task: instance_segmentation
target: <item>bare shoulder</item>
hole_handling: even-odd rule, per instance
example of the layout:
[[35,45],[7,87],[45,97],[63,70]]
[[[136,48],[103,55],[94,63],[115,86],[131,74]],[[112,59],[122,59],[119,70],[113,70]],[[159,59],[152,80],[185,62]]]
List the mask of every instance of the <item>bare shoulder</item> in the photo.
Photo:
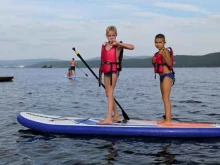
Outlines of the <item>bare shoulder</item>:
[[165,55],[170,55],[170,53],[168,49],[167,48],[163,48],[165,49],[162,49],[161,53]]
[[166,48],[165,48],[161,50],[164,51],[162,52],[169,53],[169,50]]

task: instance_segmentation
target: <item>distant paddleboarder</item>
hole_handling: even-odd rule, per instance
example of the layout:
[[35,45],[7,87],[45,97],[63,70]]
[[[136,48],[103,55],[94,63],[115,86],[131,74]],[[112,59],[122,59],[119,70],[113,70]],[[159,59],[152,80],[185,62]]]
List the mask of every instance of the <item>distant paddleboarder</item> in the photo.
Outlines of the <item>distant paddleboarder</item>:
[[72,60],[70,62],[70,67],[73,72],[74,75],[76,75],[75,71],[76,63],[75,59],[73,57]]
[[[76,64],[76,62],[74,58],[73,57],[70,61],[70,68],[68,70],[68,74],[72,76],[74,76],[72,75],[76,76],[75,70]],[[68,76],[68,75],[67,74],[67,76]]]

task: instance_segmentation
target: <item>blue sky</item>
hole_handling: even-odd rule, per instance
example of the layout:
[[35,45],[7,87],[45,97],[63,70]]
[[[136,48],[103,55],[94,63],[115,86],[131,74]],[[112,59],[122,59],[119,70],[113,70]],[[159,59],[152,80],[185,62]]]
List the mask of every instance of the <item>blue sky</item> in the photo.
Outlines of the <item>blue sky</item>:
[[118,35],[117,39],[135,45],[135,50],[131,51],[125,51],[125,55],[135,56],[146,55],[152,55],[156,50],[154,46],[154,36],[159,33],[165,34],[167,42],[167,46],[172,46],[176,54],[199,55],[220,51],[219,43],[220,35],[220,14],[219,10],[220,0],[211,0],[207,1],[203,0],[8,0],[1,2],[0,11],[0,20],[1,24],[0,29],[0,60],[48,58],[52,58],[68,60],[74,56],[71,49],[74,45],[85,59],[100,56],[100,52],[101,44],[106,41],[105,34],[106,27],[110,25],[115,25],[118,30]]

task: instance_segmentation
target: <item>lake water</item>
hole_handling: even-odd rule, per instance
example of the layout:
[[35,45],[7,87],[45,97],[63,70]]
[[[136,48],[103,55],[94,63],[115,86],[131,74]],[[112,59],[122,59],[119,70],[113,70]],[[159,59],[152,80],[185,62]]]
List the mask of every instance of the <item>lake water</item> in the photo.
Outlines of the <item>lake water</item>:
[[[220,139],[189,139],[157,138],[129,138],[111,137],[81,136],[47,135],[37,133],[29,130],[18,123],[16,117],[20,111],[27,111],[55,115],[82,117],[104,118],[107,111],[107,107],[106,100],[103,88],[99,87],[97,81],[87,68],[83,68],[83,71],[88,74],[88,77],[79,70],[76,70],[79,78],[75,80],[70,80],[64,77],[67,69],[46,68],[32,69],[6,69],[0,69],[0,76],[14,76],[14,82],[4,82],[0,83],[0,160],[0,165],[4,164],[17,165],[28,165],[34,164],[38,165],[55,164],[79,165],[87,164],[91,165],[100,164],[118,165],[127,164],[220,164]],[[175,120],[180,121],[207,122],[220,123],[220,68],[176,68],[176,82],[172,89],[171,99],[172,107],[172,115]],[[120,104],[128,114],[130,118],[152,120],[160,120],[163,114],[163,106],[159,86],[159,79],[154,79],[153,69],[139,68],[134,69],[125,69],[121,72],[115,92],[115,97]],[[97,67],[94,71],[98,73]]]

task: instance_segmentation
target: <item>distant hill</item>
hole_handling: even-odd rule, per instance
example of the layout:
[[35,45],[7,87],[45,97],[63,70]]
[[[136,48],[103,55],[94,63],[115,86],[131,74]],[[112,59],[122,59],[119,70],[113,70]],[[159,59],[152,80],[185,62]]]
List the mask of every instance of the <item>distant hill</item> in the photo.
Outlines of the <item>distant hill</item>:
[[[217,53],[212,53],[201,56],[185,55],[177,55],[174,57],[175,63],[174,67],[220,67],[220,52],[215,52]],[[138,58],[133,58],[133,55],[130,59],[130,56],[126,57],[125,55],[125,57],[122,64],[124,68],[147,68],[152,67],[151,61],[151,57],[147,56],[135,56]],[[37,63],[28,67],[40,68],[45,65],[49,66],[52,65],[54,69],[55,68],[68,68],[69,66],[69,61],[48,61],[46,62]],[[86,61],[90,67],[94,68],[98,68],[100,64],[100,57],[97,57],[92,59],[86,60]],[[81,61],[77,61],[79,67],[86,67]]]
[[212,53],[201,56],[189,56],[179,55],[175,57],[175,63],[176,61],[175,66],[178,67],[220,67],[220,52],[215,52],[217,53]]
[[6,66],[11,67],[23,65],[28,66],[38,63],[42,62],[53,61],[62,61],[57,59],[45,58],[47,59],[29,59],[13,60],[0,60],[0,67],[4,67]]
[[[177,55],[174,57],[175,63],[174,67],[220,67],[220,52],[215,52],[217,53],[212,53],[200,56],[186,55]],[[34,68],[41,68],[46,66],[50,66],[53,68],[68,68],[69,66],[69,61],[60,60],[56,59],[29,59],[25,60],[0,60],[0,67],[9,66],[13,67],[14,66],[25,65],[25,67]],[[151,57],[149,56],[124,56],[123,61],[123,67],[126,68],[147,68],[152,67],[151,61]],[[98,68],[100,64],[100,57],[96,57],[86,60],[86,61],[90,67],[94,68]],[[82,62],[78,60],[77,62],[79,67],[86,67]]]

